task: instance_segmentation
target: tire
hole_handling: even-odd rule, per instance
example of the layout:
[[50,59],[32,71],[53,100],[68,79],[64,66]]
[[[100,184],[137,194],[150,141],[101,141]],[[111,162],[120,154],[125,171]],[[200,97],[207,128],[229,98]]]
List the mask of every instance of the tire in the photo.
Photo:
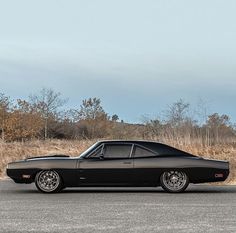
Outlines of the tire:
[[52,170],[43,170],[38,173],[37,174],[35,178],[35,184],[37,188],[40,192],[47,193],[56,193],[61,191],[64,186],[62,180],[60,176],[56,171]]
[[185,172],[181,171],[173,170],[169,171],[167,171],[162,174],[160,178],[160,183],[162,188],[166,191],[170,193],[180,193],[185,191],[189,184],[189,179]]

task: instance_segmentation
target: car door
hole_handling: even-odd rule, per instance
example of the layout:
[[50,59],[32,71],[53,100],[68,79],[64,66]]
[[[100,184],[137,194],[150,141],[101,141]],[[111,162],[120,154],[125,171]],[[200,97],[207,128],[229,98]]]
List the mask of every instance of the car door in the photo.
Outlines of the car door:
[[158,157],[156,153],[155,152],[148,149],[139,145],[134,145],[132,155],[134,163],[134,173],[133,171],[134,178],[134,182],[136,186],[151,186],[157,183],[158,176],[160,171],[157,167],[158,163]]
[[124,186],[132,184],[133,179],[133,159],[131,158],[132,148],[132,144],[128,143],[104,143],[97,148],[86,158],[82,159],[79,163],[79,177],[81,186],[115,186],[120,185]]

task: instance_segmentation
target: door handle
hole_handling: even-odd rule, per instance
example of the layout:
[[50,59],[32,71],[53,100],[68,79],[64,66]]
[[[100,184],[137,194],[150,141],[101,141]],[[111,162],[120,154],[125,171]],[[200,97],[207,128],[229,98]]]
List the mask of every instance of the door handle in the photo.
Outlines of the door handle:
[[131,162],[123,162],[123,164],[131,164]]

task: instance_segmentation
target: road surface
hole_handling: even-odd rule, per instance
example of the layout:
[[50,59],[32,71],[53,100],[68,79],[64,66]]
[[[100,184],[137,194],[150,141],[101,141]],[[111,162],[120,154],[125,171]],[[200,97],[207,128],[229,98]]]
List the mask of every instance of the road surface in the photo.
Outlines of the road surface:
[[66,189],[63,193],[57,194],[44,194],[38,193],[33,185],[16,184],[9,180],[2,180],[0,183],[0,232],[64,232],[74,232],[78,233],[89,232],[101,232],[110,233],[117,232],[121,233],[130,232],[162,232],[166,233],[171,232],[225,232],[236,233],[236,186],[214,186],[200,185],[190,186],[185,194],[167,194],[160,188],[92,188]]

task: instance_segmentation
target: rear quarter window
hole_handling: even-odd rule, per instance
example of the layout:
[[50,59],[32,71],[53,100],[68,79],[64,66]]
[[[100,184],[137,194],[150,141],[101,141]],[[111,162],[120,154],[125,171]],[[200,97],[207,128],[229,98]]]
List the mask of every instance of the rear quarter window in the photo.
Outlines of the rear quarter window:
[[141,146],[135,146],[134,148],[133,155],[135,158],[146,157],[151,157],[156,155],[156,154],[148,149],[140,147]]

